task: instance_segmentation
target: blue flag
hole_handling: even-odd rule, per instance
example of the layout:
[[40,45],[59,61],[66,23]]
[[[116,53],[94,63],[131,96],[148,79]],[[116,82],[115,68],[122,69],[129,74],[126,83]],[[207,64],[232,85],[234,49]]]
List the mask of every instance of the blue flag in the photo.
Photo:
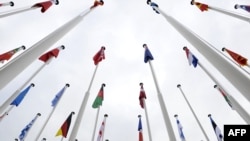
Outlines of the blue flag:
[[207,116],[209,116],[212,126],[216,135],[218,141],[223,141],[223,136],[220,129],[219,128],[215,122],[212,118],[210,114]]
[[63,87],[58,93],[58,95],[57,93],[55,97],[52,101],[52,107],[55,107],[58,102],[63,94],[65,90],[65,87]]
[[146,63],[150,60],[153,60],[154,59],[151,53],[146,44],[143,45],[144,49],[145,47],[144,60],[145,64]]
[[37,118],[37,117],[41,115],[39,112],[32,121],[27,125],[25,127],[21,132],[20,136],[19,134],[19,139],[20,141],[24,141],[25,138],[29,130],[32,126]]
[[198,60],[195,55],[192,54],[190,50],[189,52],[189,49],[186,47],[184,47],[184,49],[186,53],[187,58],[190,66],[191,64],[196,68],[198,64]]
[[182,141],[185,141],[185,137],[183,131],[182,130],[183,128],[179,120],[177,118],[176,120],[177,124],[179,133],[179,135]]
[[34,85],[34,84],[32,84],[25,89],[12,101],[10,105],[13,105],[18,106],[22,101],[30,89],[32,85],[33,87]]

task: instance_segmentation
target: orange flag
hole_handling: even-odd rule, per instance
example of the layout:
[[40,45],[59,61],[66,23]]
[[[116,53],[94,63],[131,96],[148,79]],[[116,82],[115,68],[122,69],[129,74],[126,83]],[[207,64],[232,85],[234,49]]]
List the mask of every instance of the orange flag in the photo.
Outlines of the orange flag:
[[222,51],[226,51],[239,65],[243,66],[248,65],[247,62],[248,59],[232,51],[225,48],[222,48]]

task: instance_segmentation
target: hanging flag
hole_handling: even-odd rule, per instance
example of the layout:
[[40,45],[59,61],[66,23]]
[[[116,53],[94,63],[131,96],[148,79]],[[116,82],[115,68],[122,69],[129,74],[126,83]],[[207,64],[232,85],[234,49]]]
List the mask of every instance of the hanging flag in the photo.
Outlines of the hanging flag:
[[95,54],[93,58],[94,62],[95,66],[96,65],[104,59],[105,59],[105,55],[104,52],[105,48],[103,45],[100,50]]
[[144,49],[145,47],[144,60],[145,64],[146,63],[150,60],[154,60],[154,59],[150,51],[147,46],[147,44],[143,44]]
[[216,88],[218,87],[219,92],[220,92],[230,107],[232,108],[232,103],[231,102],[223,90],[216,85],[213,87]]
[[233,59],[234,60],[240,65],[243,66],[248,65],[247,62],[249,60],[244,57],[228,49],[224,48],[222,48],[222,51],[226,51]]
[[0,8],[2,6],[6,6],[11,5],[9,6],[14,6],[14,2],[10,1],[11,2],[1,3],[0,4]]
[[56,136],[60,136],[60,135],[64,137],[65,139],[67,137],[68,131],[70,127],[72,116],[72,115],[76,113],[72,112],[70,114],[65,121],[58,131],[57,130]]
[[250,12],[250,5],[243,5],[235,4],[234,8],[236,9],[240,8],[248,12]]
[[219,128],[214,121],[211,116],[211,114],[209,114],[208,117],[209,117],[213,127],[215,133],[217,137],[218,141],[223,141],[223,134],[222,136],[221,132]]
[[106,117],[109,115],[105,114],[104,117],[104,119],[99,130],[99,135],[98,133],[97,141],[101,141],[101,140],[104,136],[105,123]]
[[190,65],[192,64],[195,68],[196,66],[197,68],[198,60],[191,52],[187,47],[184,47],[183,50],[185,50],[187,58],[189,62],[189,66]]
[[56,6],[57,4],[58,6],[59,2],[58,0],[48,0],[50,1],[40,2],[35,4],[31,7],[36,7],[40,8],[41,6],[41,12],[43,13],[47,11],[51,6],[54,2]]
[[92,105],[93,108],[99,108],[99,106],[101,106],[104,99],[104,87],[107,86],[103,83],[101,87],[95,100]]
[[102,0],[98,1],[100,0],[95,0],[94,3],[90,8],[91,9],[92,9],[100,5],[100,6],[104,5],[104,1]]
[[141,89],[140,88],[139,101],[142,109],[143,107],[144,109],[144,99],[146,99],[146,95],[143,87],[143,83],[140,83]]
[[137,116],[139,117],[138,129],[139,133],[139,141],[143,141],[142,127],[141,116],[142,115]]
[[0,55],[0,60],[2,64],[5,60],[7,61],[16,53],[21,50],[25,50],[25,46],[21,46],[21,47],[16,48],[5,53],[1,54]]
[[67,85],[63,87],[56,95],[52,101],[52,107],[55,107],[62,96],[67,86],[68,88],[69,86],[69,84],[65,84]]
[[22,101],[28,92],[29,92],[30,88],[35,86],[33,83],[30,85],[25,89],[12,101],[10,105],[15,105],[17,107]]
[[203,12],[204,11],[208,11],[209,6],[206,4],[201,3],[197,2],[194,1],[196,0],[192,0],[191,3],[191,5],[195,5]]
[[51,50],[40,56],[39,59],[40,60],[44,62],[47,62],[51,57],[55,57],[56,58],[58,56],[59,52],[61,49],[65,49],[65,48],[63,45],[59,47]]
[[160,14],[160,13],[156,8],[160,7],[158,6],[159,5],[154,2],[151,2],[151,0],[147,0],[147,4],[151,6],[154,11],[158,14]]
[[177,124],[178,128],[179,135],[182,141],[185,141],[185,137],[183,131],[182,130],[183,128],[179,120],[178,119],[178,115],[174,115],[174,116],[176,119]]
[[21,132],[20,136],[19,134],[19,139],[20,141],[24,141],[25,138],[28,132],[35,122],[39,115],[40,117],[41,115],[39,112],[32,121],[27,125],[26,126]]

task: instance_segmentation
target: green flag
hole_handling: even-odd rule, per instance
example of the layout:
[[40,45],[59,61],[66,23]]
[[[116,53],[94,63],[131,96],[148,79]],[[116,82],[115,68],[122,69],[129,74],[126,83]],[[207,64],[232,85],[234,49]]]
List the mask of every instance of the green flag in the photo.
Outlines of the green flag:
[[93,108],[99,108],[100,105],[101,107],[104,97],[104,90],[103,89],[105,85],[106,84],[102,84],[102,85],[98,94],[95,100],[92,105]]

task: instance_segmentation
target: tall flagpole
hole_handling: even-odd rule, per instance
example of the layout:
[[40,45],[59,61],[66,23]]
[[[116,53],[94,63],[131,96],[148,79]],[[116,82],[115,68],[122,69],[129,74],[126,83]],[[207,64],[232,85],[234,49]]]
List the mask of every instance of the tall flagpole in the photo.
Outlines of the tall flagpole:
[[24,52],[9,62],[4,66],[0,69],[0,76],[1,80],[0,85],[0,89],[1,89],[5,86],[20,73],[45,51],[52,45],[55,43],[70,31],[77,25],[82,21],[85,16],[95,9],[95,8],[90,9],[90,8],[86,10],[88,11],[84,11],[77,16],[60,27],[39,41],[32,46]]
[[[46,126],[49,120],[53,114],[58,104],[55,104],[55,105],[52,109],[50,113],[47,117],[42,127],[36,137],[35,141],[39,141],[38,140],[41,135],[41,134]],[[63,94],[67,88],[71,86],[68,84],[66,84],[64,88]],[[61,98],[59,98],[57,102],[58,103],[59,102]]]
[[231,82],[231,83],[235,88],[239,90],[244,97],[250,101],[250,97],[249,93],[250,89],[249,84],[250,86],[250,79],[246,75],[242,73],[226,60],[216,52],[212,49],[212,45],[207,42],[203,39],[191,31],[172,17],[165,14],[163,11],[156,7],[153,7],[158,10],[173,27],[187,40],[207,59],[227,80]]
[[186,97],[184,93],[181,88],[181,86],[179,83],[177,86],[177,89],[178,87],[181,92],[183,96],[189,107],[197,122],[199,126],[202,131],[204,136],[205,136],[206,140],[209,141],[209,139],[205,131],[200,122],[193,109]]
[[[48,61],[47,61],[30,76],[29,79],[27,79],[25,83],[10,96],[0,107],[0,113],[4,113],[3,112],[18,95],[21,91],[34,77],[47,65],[52,61],[53,57],[50,57]],[[58,48],[64,49],[64,46],[63,45]],[[1,69],[0,71],[0,77],[1,75]],[[17,64],[18,66],[21,64]],[[18,70],[18,68],[15,69]],[[1,86],[1,81],[0,84]]]
[[99,117],[100,105],[97,110],[97,112],[95,122],[94,129],[92,135],[92,141],[94,141],[95,133],[97,125],[98,117]]

